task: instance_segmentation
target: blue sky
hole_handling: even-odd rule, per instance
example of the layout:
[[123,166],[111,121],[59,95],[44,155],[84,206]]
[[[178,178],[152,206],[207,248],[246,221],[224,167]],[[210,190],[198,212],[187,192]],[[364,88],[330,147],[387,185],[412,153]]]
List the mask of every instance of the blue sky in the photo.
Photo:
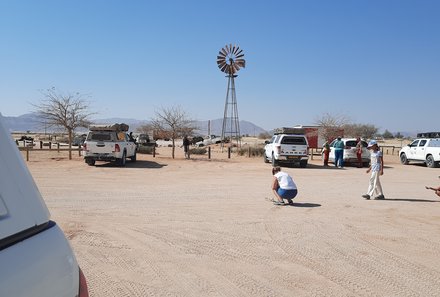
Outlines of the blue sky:
[[223,118],[227,81],[216,65],[217,52],[227,44],[238,44],[245,52],[246,68],[239,71],[236,81],[236,92],[240,119],[250,121],[265,129],[299,124],[312,125],[324,113],[349,116],[353,123],[371,124],[394,132],[439,130],[440,74],[440,1],[417,0],[263,1],[129,1],[61,1],[36,1],[0,0],[0,112],[6,116],[16,116],[33,111],[32,104],[43,100],[39,90],[55,87],[65,92],[78,92],[90,95],[91,110],[97,113],[96,118],[126,117],[144,120],[151,119],[160,108],[180,105],[193,119],[204,120]]

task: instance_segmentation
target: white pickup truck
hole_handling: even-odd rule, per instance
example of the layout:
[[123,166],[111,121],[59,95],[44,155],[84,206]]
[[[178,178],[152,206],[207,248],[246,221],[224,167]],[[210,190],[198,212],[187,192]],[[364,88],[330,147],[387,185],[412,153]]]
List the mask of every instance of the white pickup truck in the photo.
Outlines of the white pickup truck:
[[21,155],[12,139],[10,132],[5,128],[3,119],[0,113],[0,252],[0,297],[88,297],[88,293],[86,280],[78,265],[77,261],[69,243],[57,223],[51,220],[49,211]]
[[424,162],[428,167],[433,168],[440,166],[440,132],[431,132],[429,133],[423,133],[417,134],[418,138],[416,139],[410,144],[402,148],[399,152],[400,160],[402,164],[406,165],[410,162]]
[[129,126],[125,124],[115,124],[111,125],[93,125],[89,127],[89,132],[83,146],[84,161],[91,166],[95,165],[96,161],[116,162],[119,166],[125,166],[126,162],[126,158],[130,158],[134,163],[136,160],[137,146],[135,140],[130,137],[127,133]]
[[212,144],[216,144],[221,143],[222,140],[220,136],[213,135],[209,135],[205,137],[204,140],[196,143],[196,146],[201,147],[206,146]]
[[284,163],[291,164],[298,163],[301,168],[307,167],[308,161],[308,153],[309,149],[308,142],[303,130],[304,129],[284,127],[275,130],[274,134],[270,141],[266,141],[265,149],[263,156],[264,162],[268,163],[271,162],[273,166],[277,166],[280,163]]

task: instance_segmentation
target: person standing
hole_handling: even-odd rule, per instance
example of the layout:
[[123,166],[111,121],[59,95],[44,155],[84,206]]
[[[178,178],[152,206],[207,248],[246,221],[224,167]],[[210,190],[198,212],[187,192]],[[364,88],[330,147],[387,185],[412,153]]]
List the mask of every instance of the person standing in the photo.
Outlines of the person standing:
[[336,142],[334,143],[335,159],[335,166],[339,168],[343,168],[344,163],[343,162],[343,152],[345,147],[344,143],[341,138],[342,137],[338,137]]
[[188,137],[185,135],[183,139],[183,145],[185,158],[188,159],[190,158],[189,146],[190,144]]
[[328,142],[329,141],[326,141],[323,146],[324,165],[324,166],[328,166],[329,155],[330,151],[330,146]]
[[363,167],[362,158],[362,151],[363,145],[361,140],[358,136],[357,141],[356,148],[356,152],[358,164],[358,168],[362,168]]
[[272,185],[272,189],[274,194],[278,201],[274,201],[274,204],[279,205],[284,205],[283,199],[288,200],[289,205],[294,205],[292,200],[296,197],[298,192],[297,187],[291,176],[285,172],[283,172],[279,166],[277,166],[272,168],[272,173],[274,177]]
[[362,197],[368,200],[372,197],[375,192],[378,195],[373,199],[378,200],[383,200],[385,199],[379,177],[383,174],[384,165],[382,152],[380,151],[377,143],[375,140],[371,140],[368,144],[367,148],[370,150],[371,158],[371,163],[369,167],[365,173],[369,173],[371,170],[371,175],[367,192],[364,196],[363,194]]

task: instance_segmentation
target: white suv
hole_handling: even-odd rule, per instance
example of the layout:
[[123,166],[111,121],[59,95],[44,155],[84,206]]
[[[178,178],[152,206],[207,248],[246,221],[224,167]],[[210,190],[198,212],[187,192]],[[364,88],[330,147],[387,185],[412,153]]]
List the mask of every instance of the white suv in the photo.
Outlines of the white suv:
[[0,113],[0,268],[0,297],[88,297],[88,292],[85,278],[80,269],[70,246],[62,231],[55,222],[50,220],[50,214],[22,157],[8,130],[5,128],[3,119]]
[[287,128],[283,128],[278,132],[276,131],[270,141],[266,141],[265,150],[263,157],[265,163],[271,162],[274,167],[280,163],[293,164],[297,163],[303,168],[307,167],[308,161],[308,143],[307,139],[305,135],[301,134],[281,133],[284,132],[292,132]]

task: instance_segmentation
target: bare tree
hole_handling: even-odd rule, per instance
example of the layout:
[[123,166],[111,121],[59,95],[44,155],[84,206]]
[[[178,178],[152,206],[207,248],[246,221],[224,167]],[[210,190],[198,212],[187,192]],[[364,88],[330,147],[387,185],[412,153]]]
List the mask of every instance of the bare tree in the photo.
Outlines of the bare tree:
[[344,130],[345,134],[354,137],[358,137],[366,139],[371,139],[377,133],[378,129],[378,128],[373,125],[369,124],[349,124],[344,126]]
[[350,119],[344,115],[336,115],[328,113],[325,113],[315,120],[315,124],[321,127],[320,132],[321,136],[327,141],[331,141],[339,136],[343,136],[344,126],[350,123]]
[[189,119],[189,118],[185,111],[179,106],[174,106],[168,108],[162,107],[160,111],[156,111],[156,116],[151,123],[154,128],[155,134],[164,135],[172,140],[172,158],[175,159],[175,140],[182,137],[186,135],[191,135],[195,129],[194,125],[194,121]]
[[65,94],[59,91],[55,87],[42,91],[41,92],[44,97],[39,104],[34,104],[35,109],[41,120],[44,125],[58,127],[65,129],[68,135],[69,143],[69,159],[73,158],[70,151],[74,130],[80,127],[88,127],[91,122],[90,117],[93,113],[89,112],[89,107],[88,103],[85,99],[85,95],[81,94],[77,92],[73,94],[69,93]]

